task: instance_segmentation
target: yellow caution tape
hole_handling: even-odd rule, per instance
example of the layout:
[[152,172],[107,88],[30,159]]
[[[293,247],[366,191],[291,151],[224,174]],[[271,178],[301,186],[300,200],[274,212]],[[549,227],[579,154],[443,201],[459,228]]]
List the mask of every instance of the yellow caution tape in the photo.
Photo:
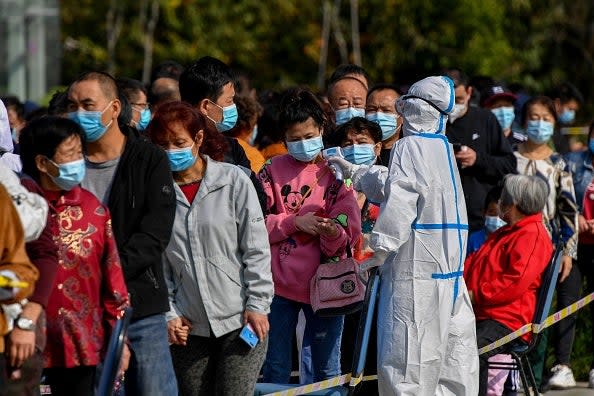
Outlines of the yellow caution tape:
[[[479,355],[491,351],[504,345],[522,336],[531,332],[536,334],[569,316],[594,301],[594,293],[591,294],[546,318],[541,325],[537,325],[530,323],[523,326],[519,329],[478,350]],[[349,383],[349,386],[355,386],[362,382],[368,381],[377,380],[377,375],[353,377],[350,373],[344,375],[318,382],[282,391],[269,394],[266,396],[294,396],[301,395],[342,385]]]
[[316,391],[331,388],[337,386],[343,385],[351,380],[351,373],[347,374],[311,384],[301,386],[283,391],[267,394],[267,396],[295,396],[305,394]]
[[502,346],[520,337],[521,336],[531,332],[535,334],[542,332],[545,329],[560,321],[581,309],[590,303],[594,300],[594,293],[591,293],[580,300],[547,317],[541,324],[534,324],[530,323],[525,325],[519,329],[492,343],[479,349],[479,355],[486,353]]
[[534,325],[533,333],[539,333],[543,330],[560,321],[581,309],[585,306],[594,301],[594,293],[591,294],[574,303],[550,316],[540,325]]
[[357,377],[351,377],[349,384],[350,387],[354,387],[358,385],[363,379],[363,378],[362,374]]

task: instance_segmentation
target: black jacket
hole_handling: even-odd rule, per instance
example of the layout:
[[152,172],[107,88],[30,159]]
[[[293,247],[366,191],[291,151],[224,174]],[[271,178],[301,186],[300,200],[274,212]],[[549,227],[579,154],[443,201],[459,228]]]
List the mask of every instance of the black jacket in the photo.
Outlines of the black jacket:
[[133,317],[138,318],[169,311],[168,294],[163,273],[162,254],[169,242],[175,214],[175,196],[172,176],[166,155],[162,150],[140,136],[133,129],[121,129],[127,138],[124,150],[115,173],[108,204],[112,218],[112,224],[133,309]]
[[251,164],[246,155],[244,150],[234,137],[225,136],[229,145],[229,148],[224,156],[224,162],[240,166],[245,169],[246,173],[248,172],[253,185],[256,191],[261,208],[264,214],[266,214],[267,208],[267,196],[257,176],[251,169]]
[[466,202],[470,231],[475,231],[484,227],[484,209],[486,196],[490,189],[500,182],[506,174],[516,173],[516,160],[511,147],[504,135],[495,116],[488,110],[471,106],[466,114],[451,124],[448,123],[446,134],[450,143],[460,143],[473,149],[477,154],[476,161],[473,166],[465,168],[459,167],[460,176]]

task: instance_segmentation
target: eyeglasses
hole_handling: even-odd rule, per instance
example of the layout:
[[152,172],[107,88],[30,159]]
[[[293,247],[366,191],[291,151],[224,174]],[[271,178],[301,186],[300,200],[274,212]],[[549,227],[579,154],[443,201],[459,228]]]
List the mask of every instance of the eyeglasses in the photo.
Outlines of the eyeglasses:
[[148,109],[150,105],[149,103],[131,103],[131,105],[133,108],[137,108],[141,110]]

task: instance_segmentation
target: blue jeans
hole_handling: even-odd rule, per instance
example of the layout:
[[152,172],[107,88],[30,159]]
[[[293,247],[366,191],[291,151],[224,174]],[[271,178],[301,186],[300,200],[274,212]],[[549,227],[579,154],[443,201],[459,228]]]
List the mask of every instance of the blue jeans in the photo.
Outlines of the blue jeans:
[[270,327],[268,351],[263,368],[263,382],[280,383],[289,383],[292,366],[292,348],[299,311],[303,309],[306,320],[306,324],[304,336],[304,347],[306,347],[305,340],[309,340],[311,351],[311,363],[313,370],[313,378],[314,382],[330,378],[341,374],[340,363],[340,340],[343,328],[343,317],[321,317],[314,314],[310,305],[297,302],[278,296],[274,296],[269,317]]
[[157,314],[131,321],[128,331],[128,337],[131,347],[131,355],[129,367],[124,381],[126,395],[158,396],[169,395],[178,396],[178,389],[170,352],[165,314]]

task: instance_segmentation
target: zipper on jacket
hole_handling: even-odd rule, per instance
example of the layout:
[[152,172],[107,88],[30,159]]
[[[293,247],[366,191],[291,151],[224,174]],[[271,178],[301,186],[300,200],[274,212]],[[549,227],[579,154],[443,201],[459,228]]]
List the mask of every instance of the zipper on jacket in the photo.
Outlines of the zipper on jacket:
[[159,285],[158,284],[155,276],[151,267],[147,271],[147,275],[152,282],[155,289],[159,289]]

